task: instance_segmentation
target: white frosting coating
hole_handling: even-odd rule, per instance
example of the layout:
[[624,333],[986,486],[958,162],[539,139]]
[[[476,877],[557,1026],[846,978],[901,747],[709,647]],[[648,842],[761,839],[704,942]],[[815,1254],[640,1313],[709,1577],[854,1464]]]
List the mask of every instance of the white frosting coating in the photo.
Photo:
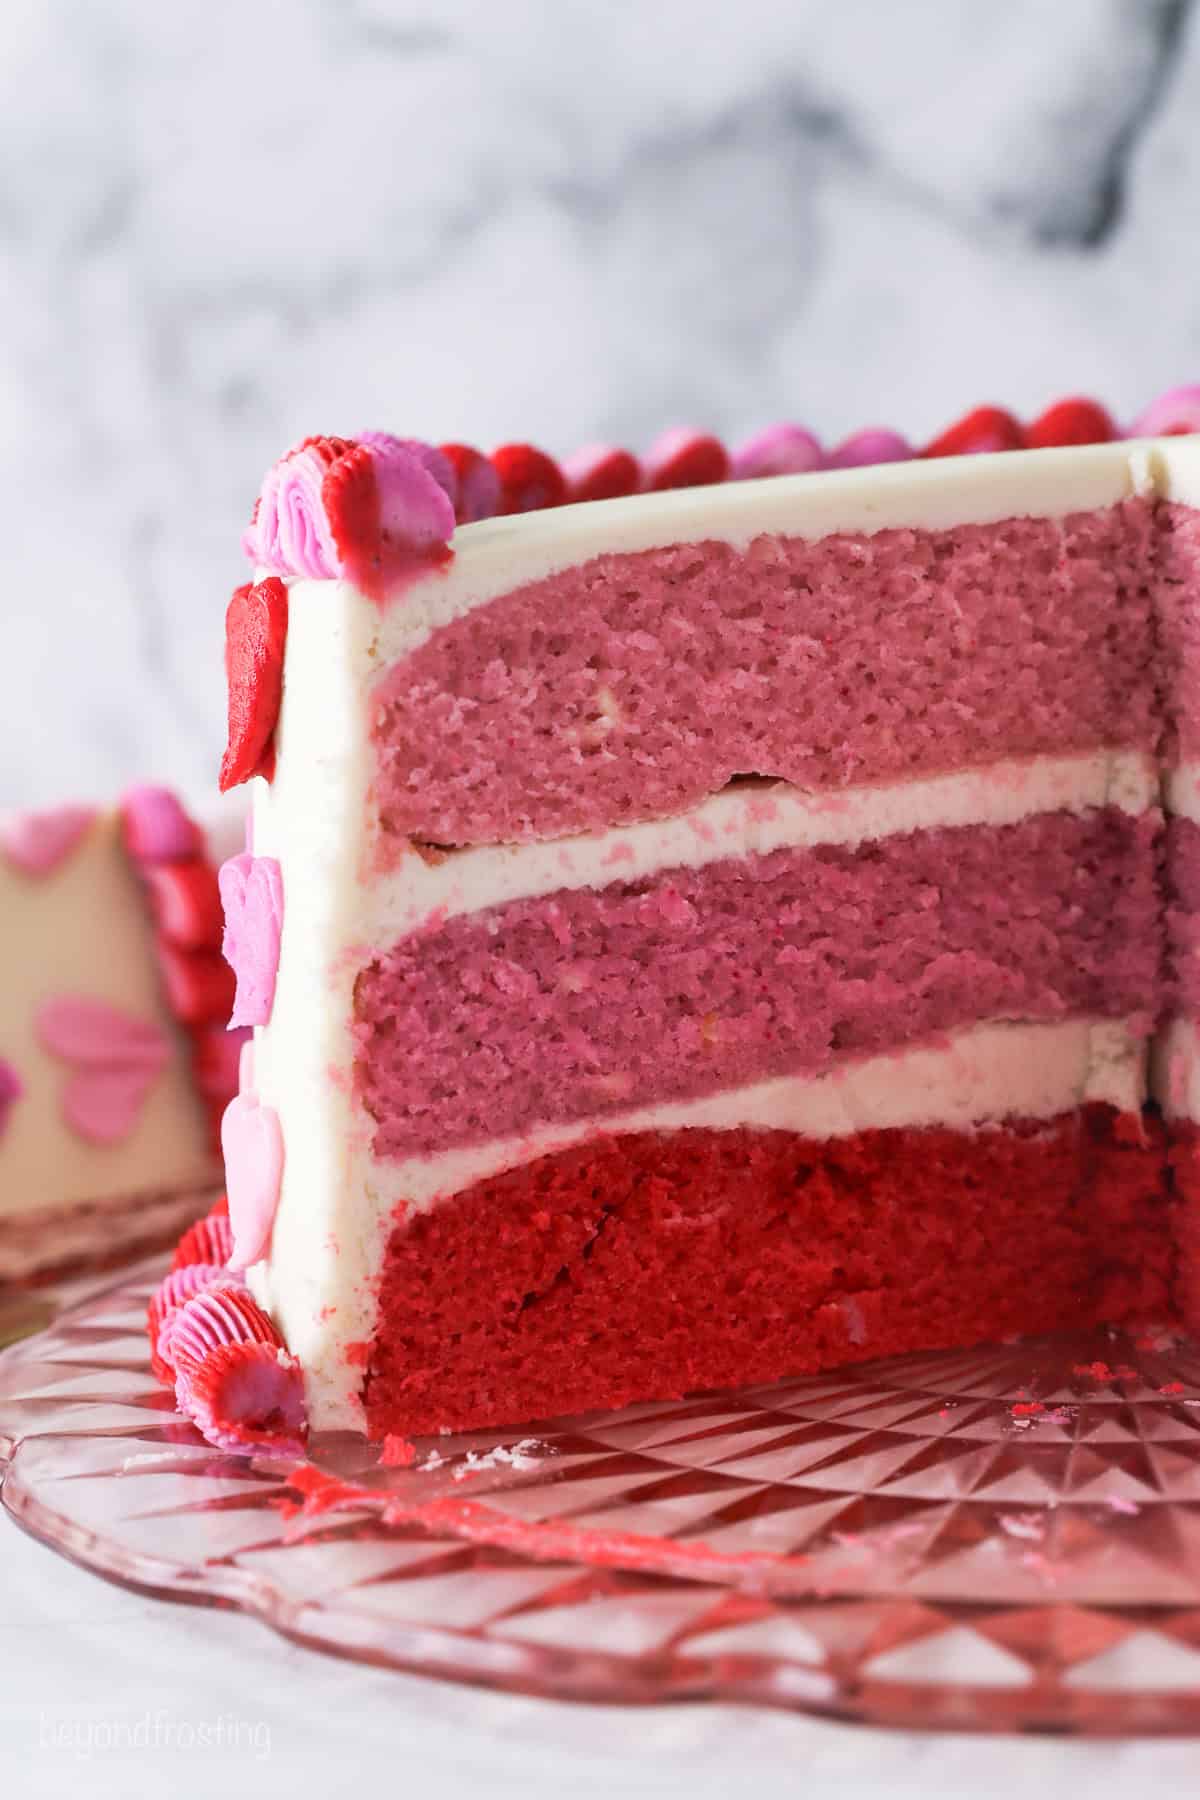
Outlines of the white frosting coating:
[[[255,781],[254,849],[282,864],[285,914],[273,1016],[256,1034],[255,1079],[260,1098],[280,1114],[287,1151],[270,1258],[253,1271],[253,1282],[305,1366],[317,1424],[359,1426],[358,1369],[345,1359],[345,1346],[369,1338],[373,1323],[371,1287],[397,1200],[426,1203],[476,1177],[471,1157],[511,1157],[512,1145],[389,1167],[370,1152],[371,1123],[352,1097],[352,1007],[355,976],[372,948],[442,908],[460,913],[551,888],[633,878],[652,869],[793,843],[849,842],[929,824],[1012,821],[1036,810],[1111,802],[1135,811],[1151,802],[1153,781],[1143,758],[1121,753],[1055,758],[817,797],[780,787],[730,789],[676,819],[551,844],[458,851],[439,865],[409,855],[386,875],[370,802],[369,692],[382,672],[441,626],[510,589],[594,556],[715,538],[743,546],[765,531],[818,538],[831,532],[994,522],[1012,516],[1056,517],[1138,496],[1200,494],[1200,444],[1168,440],[898,465],[680,491],[478,523],[456,533],[454,561],[381,610],[343,582],[293,581],[277,772],[272,786]],[[777,1083],[702,1103],[719,1124],[783,1122],[798,1130],[831,1131],[837,1119],[877,1124],[898,1107],[904,1123],[971,1122],[1016,1110],[1045,1118],[1095,1094],[1135,1107],[1141,1100],[1132,1047],[1102,1058],[1087,1026],[985,1027],[975,1050],[916,1051],[906,1080],[895,1057],[808,1083]],[[670,1128],[686,1122],[677,1108],[639,1116],[641,1128],[670,1115]],[[527,1138],[519,1155],[543,1153]],[[1101,1064],[1126,1074],[1101,1078]]]
[[1185,1119],[1193,1122],[1200,1121],[1200,1035],[1195,1021],[1180,1017],[1174,1019],[1158,1032],[1152,1047],[1150,1069],[1150,1091],[1168,1119]]
[[[100,814],[60,866],[38,877],[21,872],[0,855],[0,913],[5,925],[0,950],[0,1055],[12,1062],[25,1089],[0,1134],[0,1217],[7,1218],[54,1207],[206,1188],[219,1182],[219,1168],[209,1147],[206,1123],[190,1079],[186,1048],[163,1000],[146,902],[125,856],[117,814]],[[156,1023],[174,1044],[174,1055],[150,1088],[134,1129],[120,1143],[104,1146],[85,1141],[63,1119],[62,1098],[72,1070],[38,1043],[34,1018],[41,1003],[66,994],[104,1001],[139,1019]]]
[[601,1134],[747,1127],[793,1131],[820,1140],[874,1128],[942,1126],[965,1130],[1012,1117],[1049,1119],[1091,1101],[1104,1101],[1123,1111],[1138,1111],[1145,1095],[1144,1044],[1122,1022],[1081,1020],[1042,1024],[987,1024],[887,1055],[847,1062],[824,1076],[779,1078],[690,1101],[661,1105],[397,1163],[363,1159],[363,1185],[332,1242],[324,1234],[327,1218],[306,1231],[277,1231],[272,1257],[249,1272],[259,1301],[272,1312],[304,1369],[310,1417],[318,1429],[362,1429],[361,1361],[347,1358],[348,1347],[370,1343],[376,1324],[375,1285],[397,1207],[424,1210],[486,1178]]
[[1168,814],[1200,824],[1200,763],[1190,761],[1182,763],[1166,772],[1163,778],[1163,807]]

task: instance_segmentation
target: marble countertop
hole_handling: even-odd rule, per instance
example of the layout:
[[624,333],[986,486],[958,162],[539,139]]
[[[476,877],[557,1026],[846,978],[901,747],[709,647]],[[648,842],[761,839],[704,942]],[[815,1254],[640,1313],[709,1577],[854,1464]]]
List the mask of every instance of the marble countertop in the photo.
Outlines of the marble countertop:
[[829,439],[871,422],[923,436],[986,397],[1030,413],[1063,391],[1095,391],[1126,417],[1162,388],[1200,375],[1200,22],[1188,0],[910,0],[901,8],[866,0],[744,0],[730,9],[695,0],[572,0],[241,0],[236,31],[215,32],[209,1],[47,0],[6,10],[0,30],[0,395],[0,489],[5,495],[6,654],[0,661],[0,806],[37,803],[154,774],[204,799],[222,738],[221,621],[226,594],[242,576],[238,537],[263,470],[287,443],[311,431],[383,427],[486,444],[526,436],[559,453],[597,436],[643,446],[668,422],[696,422],[730,437],[790,415]]
[[[264,466],[308,431],[380,427],[489,443],[526,436],[559,453],[596,436],[643,446],[665,423],[694,422],[730,437],[790,416],[830,439],[875,422],[921,437],[984,398],[1030,413],[1064,391],[1094,391],[1125,418],[1161,389],[1200,376],[1200,10],[1186,0],[873,1],[571,0],[239,0],[235,29],[215,31],[212,0],[46,0],[5,10],[0,29],[0,477],[6,533],[0,806],[108,793],[134,777],[166,778],[206,804],[222,735],[221,624],[225,596],[241,575],[237,539]],[[1194,1793],[1194,1747],[907,1738],[719,1707],[620,1714],[488,1695],[355,1668],[306,1653],[241,1620],[124,1594],[58,1560],[0,1520],[1,1764],[18,1759],[22,1795],[145,1791],[165,1777],[176,1795],[281,1792],[288,1776],[335,1794],[358,1767],[364,1793],[419,1771],[421,1794],[534,1793],[772,1793],[996,1796],[1084,1779],[1091,1795]],[[162,1709],[175,1720],[235,1715],[266,1724],[269,1751],[211,1760],[55,1744],[55,1723],[127,1718]]]

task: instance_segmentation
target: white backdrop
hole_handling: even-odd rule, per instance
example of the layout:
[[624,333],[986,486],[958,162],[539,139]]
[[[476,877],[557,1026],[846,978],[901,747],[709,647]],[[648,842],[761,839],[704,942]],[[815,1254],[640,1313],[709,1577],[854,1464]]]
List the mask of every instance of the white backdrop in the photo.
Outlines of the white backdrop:
[[225,596],[241,574],[237,538],[265,465],[299,434],[374,426],[485,443],[527,436],[560,453],[597,434],[643,446],[665,423],[698,423],[731,436],[788,415],[831,437],[872,422],[923,435],[985,397],[1029,411],[1065,390],[1096,391],[1125,416],[1160,389],[1200,373],[1200,33],[1186,0],[903,0],[736,0],[170,0],[9,0],[0,11],[0,483],[6,549],[0,805],[31,803],[157,774],[203,795],[221,739],[220,624]]

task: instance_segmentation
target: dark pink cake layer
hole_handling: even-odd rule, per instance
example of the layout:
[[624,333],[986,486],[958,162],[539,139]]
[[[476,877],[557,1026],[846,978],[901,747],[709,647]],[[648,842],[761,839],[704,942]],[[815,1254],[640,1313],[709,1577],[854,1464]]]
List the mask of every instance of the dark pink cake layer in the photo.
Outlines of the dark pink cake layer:
[[1200,826],[1187,819],[1175,818],[1168,821],[1166,837],[1166,863],[1169,898],[1166,917],[1170,957],[1172,1000],[1174,1009],[1194,1017],[1200,1016]]
[[541,1123],[616,1112],[784,1074],[825,1070],[835,1058],[868,1054],[984,1018],[1047,1019],[1075,1013],[1152,1015],[1160,993],[1156,820],[1102,808],[1082,815],[1044,814],[1010,827],[965,827],[893,836],[865,846],[788,850],[672,871],[638,882],[522,900],[407,938],[363,969],[356,987],[359,1089],[374,1120],[376,1154],[396,1157],[489,1140]]
[[943,770],[1009,755],[1156,742],[1150,566],[1155,535],[1150,504],[1132,501],[1058,521],[1022,519],[935,532],[902,529],[808,541],[764,536],[743,551],[715,542],[601,557],[511,592],[445,627],[386,674],[378,694],[376,797],[386,829],[446,846],[529,839],[673,813],[749,773],[812,787]]
[[1157,588],[1165,677],[1165,708],[1168,728],[1165,749],[1168,761],[1200,759],[1200,518],[1200,511],[1178,505],[1162,505],[1158,511],[1160,549]]

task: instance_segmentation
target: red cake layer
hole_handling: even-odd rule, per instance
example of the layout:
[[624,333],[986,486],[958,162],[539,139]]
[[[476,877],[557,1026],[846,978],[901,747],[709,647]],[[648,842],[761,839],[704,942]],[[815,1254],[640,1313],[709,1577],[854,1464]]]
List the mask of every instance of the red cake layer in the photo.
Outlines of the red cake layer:
[[508,1136],[534,1124],[609,1114],[789,1073],[820,1073],[836,1057],[867,1055],[982,1019],[1152,1014],[1160,991],[1156,823],[1111,808],[1079,814],[1043,814],[1009,827],[963,827],[898,835],[861,846],[790,850],[668,871],[644,881],[519,900],[405,939],[362,971],[355,992],[358,1091],[376,1123],[373,1148],[379,1156],[400,1157]]
[[899,529],[805,541],[763,535],[743,551],[718,542],[601,556],[500,597],[451,623],[388,672],[379,689],[375,791],[385,829],[446,846],[547,837],[680,810],[745,774],[782,777],[808,788],[937,771],[1011,755],[1088,748],[1109,743],[1150,748],[1155,742],[1151,565],[1155,538],[1151,504],[1134,501],[1061,520],[1021,519],[935,531]]
[[508,1424],[724,1386],[742,1387],[852,1361],[1097,1322],[1162,1316],[1170,1311],[1172,1257],[1162,1129],[1097,1105],[1053,1122],[964,1134],[940,1129],[880,1131],[818,1143],[786,1132],[691,1131],[596,1141],[484,1182],[395,1229],[388,1245],[380,1290],[380,1328],[370,1350],[363,1394],[372,1437]]
[[1170,1127],[1170,1164],[1173,1193],[1173,1230],[1178,1256],[1176,1287],[1179,1311],[1184,1321],[1194,1328],[1200,1326],[1200,1127],[1187,1121],[1173,1121]]

